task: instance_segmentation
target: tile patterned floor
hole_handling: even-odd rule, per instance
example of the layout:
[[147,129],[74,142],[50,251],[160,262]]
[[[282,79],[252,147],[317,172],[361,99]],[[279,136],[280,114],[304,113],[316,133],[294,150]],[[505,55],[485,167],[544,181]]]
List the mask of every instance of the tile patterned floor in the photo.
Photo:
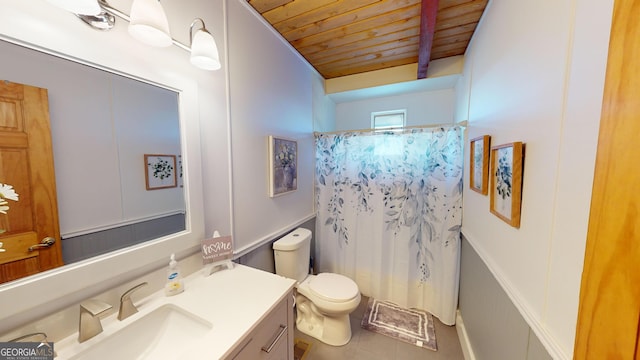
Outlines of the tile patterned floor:
[[455,327],[442,324],[435,316],[434,321],[438,351],[433,351],[402,342],[361,328],[360,323],[369,298],[363,296],[359,307],[351,315],[352,339],[347,345],[339,347],[329,346],[296,330],[295,337],[312,343],[311,349],[304,360],[410,360],[414,359],[429,360],[464,360]]

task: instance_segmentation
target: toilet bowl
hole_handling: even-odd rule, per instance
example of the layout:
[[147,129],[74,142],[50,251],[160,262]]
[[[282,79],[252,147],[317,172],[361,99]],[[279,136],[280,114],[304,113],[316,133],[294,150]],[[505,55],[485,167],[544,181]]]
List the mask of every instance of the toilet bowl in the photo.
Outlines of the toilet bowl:
[[351,330],[349,314],[357,308],[361,300],[361,296],[357,285],[354,281],[343,275],[331,273],[309,274],[309,262],[311,233],[308,229],[298,228],[273,244],[274,254],[277,274],[297,280],[296,289],[296,326],[298,330],[329,345],[338,346],[347,344],[351,338]]
[[360,304],[361,296],[357,286],[352,280],[342,275],[331,273],[321,273],[317,275],[310,275],[301,283],[297,287],[296,303],[298,303],[296,323],[298,330],[308,335],[318,339],[330,345],[339,346],[347,344],[351,338],[351,330],[349,316]]

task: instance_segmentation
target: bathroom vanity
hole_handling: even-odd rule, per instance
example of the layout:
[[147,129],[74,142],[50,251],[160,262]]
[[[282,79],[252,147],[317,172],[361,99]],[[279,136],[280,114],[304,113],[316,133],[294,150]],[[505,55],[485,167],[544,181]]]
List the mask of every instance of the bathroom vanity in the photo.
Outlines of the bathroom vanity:
[[82,343],[78,342],[77,333],[55,343],[56,359],[78,360],[83,359],[127,359],[131,358],[146,359],[238,359],[293,360],[293,294],[294,281],[277,275],[241,265],[235,264],[233,269],[225,269],[206,276],[205,271],[198,271],[184,279],[185,291],[180,294],[168,297],[160,290],[145,298],[133,300],[139,311],[123,320],[116,319],[118,304],[114,304],[115,312],[102,320],[103,332]]
[[244,336],[240,343],[234,346],[224,359],[245,360],[257,360],[261,359],[276,360],[293,359],[293,347],[294,349],[293,336],[294,331],[293,324],[293,294],[291,294],[277,304],[274,309],[269,312],[264,319],[257,324],[252,331]]

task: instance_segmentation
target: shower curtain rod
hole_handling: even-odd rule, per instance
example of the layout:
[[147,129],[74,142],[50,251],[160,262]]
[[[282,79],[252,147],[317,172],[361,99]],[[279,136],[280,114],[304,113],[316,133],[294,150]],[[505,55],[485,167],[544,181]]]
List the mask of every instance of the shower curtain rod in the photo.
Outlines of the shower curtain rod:
[[381,132],[401,130],[405,130],[427,128],[434,128],[448,126],[456,126],[467,127],[468,121],[466,120],[461,122],[453,123],[446,123],[426,125],[407,126],[403,127],[397,127],[381,129],[365,129],[347,130],[327,132],[320,132],[314,131],[314,136],[319,134],[324,135],[330,135],[342,133],[357,132]]

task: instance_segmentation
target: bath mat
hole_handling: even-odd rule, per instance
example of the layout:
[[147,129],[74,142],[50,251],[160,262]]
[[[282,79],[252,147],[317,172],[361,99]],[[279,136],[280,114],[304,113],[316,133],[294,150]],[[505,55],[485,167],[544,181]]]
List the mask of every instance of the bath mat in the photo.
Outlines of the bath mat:
[[390,302],[377,300],[370,298],[361,323],[362,328],[431,350],[437,351],[437,347],[433,320],[433,316],[427,312],[416,309],[407,309]]
[[305,358],[309,352],[309,351],[311,347],[311,343],[308,342],[301,339],[295,339],[294,342],[294,360],[305,360]]

